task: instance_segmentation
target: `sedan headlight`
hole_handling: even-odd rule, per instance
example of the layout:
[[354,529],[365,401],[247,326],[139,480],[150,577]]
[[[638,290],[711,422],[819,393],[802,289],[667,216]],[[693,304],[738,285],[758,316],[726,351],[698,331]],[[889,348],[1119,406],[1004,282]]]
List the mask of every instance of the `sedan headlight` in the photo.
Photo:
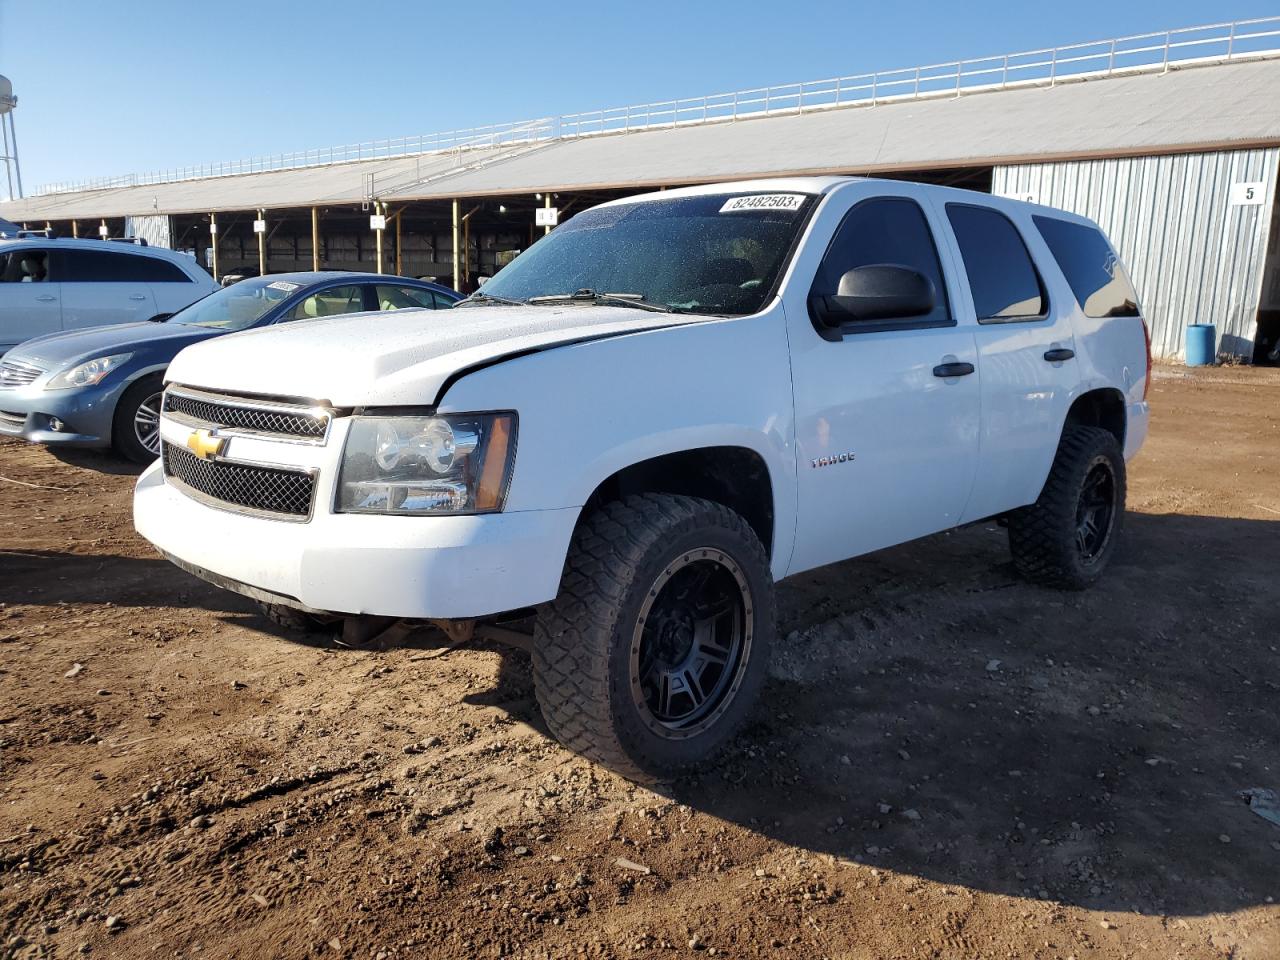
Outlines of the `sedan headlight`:
[[105,378],[109,373],[125,363],[132,357],[131,352],[115,355],[96,358],[82,363],[60,373],[50,379],[46,385],[45,389],[60,389],[77,388],[95,385]]
[[516,419],[513,413],[419,417],[353,417],[346,441],[339,478],[337,512],[409,515],[471,514],[501,511],[505,499],[516,443]]

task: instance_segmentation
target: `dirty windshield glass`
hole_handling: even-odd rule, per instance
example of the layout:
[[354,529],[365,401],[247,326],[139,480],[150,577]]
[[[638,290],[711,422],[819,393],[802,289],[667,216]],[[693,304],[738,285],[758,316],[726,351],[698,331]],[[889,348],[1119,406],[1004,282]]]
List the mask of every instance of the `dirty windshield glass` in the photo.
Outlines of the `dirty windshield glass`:
[[300,289],[300,284],[265,277],[246,279],[218,291],[175,314],[168,322],[236,331],[250,327],[276,306]]
[[813,199],[798,193],[771,194],[743,192],[677,198],[609,206],[580,213],[527,250],[482,287],[483,296],[521,300],[589,292],[596,295],[623,294],[669,309],[697,313],[740,315],[760,311],[781,272]]

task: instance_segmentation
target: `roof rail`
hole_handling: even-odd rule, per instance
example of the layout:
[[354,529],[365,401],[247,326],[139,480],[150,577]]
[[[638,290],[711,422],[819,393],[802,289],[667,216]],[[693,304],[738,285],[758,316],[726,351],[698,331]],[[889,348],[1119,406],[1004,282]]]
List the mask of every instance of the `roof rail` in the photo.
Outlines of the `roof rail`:
[[148,242],[145,238],[139,237],[116,237],[112,238],[108,238],[108,242],[126,243],[130,243],[145,247],[148,246]]

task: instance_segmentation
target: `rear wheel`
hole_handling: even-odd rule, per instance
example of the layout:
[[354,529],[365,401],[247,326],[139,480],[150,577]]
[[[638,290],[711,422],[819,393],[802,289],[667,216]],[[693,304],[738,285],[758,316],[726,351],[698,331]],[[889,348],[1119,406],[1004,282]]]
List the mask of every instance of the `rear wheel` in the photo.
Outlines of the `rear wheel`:
[[1069,426],[1062,437],[1049,477],[1036,503],[1010,513],[1008,531],[1012,555],[1019,573],[1033,582],[1064,589],[1084,589],[1099,579],[1113,554],[1125,509],[1126,485],[1125,464],[1119,442],[1111,432],[1097,427]]
[[143,378],[128,388],[118,401],[113,424],[113,446],[123,456],[135,462],[145,464],[154,461],[160,454],[160,437],[159,430],[163,382],[161,375],[154,375]]
[[764,548],[744,518],[717,503],[687,497],[644,495],[605,505],[581,524],[571,548],[559,597],[540,611],[535,631],[533,657],[536,695],[550,729],[564,745],[626,776],[640,779],[686,772],[709,760],[742,725],[764,680],[774,628],[773,584]]

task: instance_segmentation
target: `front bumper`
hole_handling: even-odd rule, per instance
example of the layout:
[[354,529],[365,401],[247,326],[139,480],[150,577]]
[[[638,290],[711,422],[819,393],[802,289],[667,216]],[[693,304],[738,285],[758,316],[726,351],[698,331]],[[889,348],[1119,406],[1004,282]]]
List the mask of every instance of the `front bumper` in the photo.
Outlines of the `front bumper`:
[[[115,406],[120,390],[112,385],[106,389],[94,388],[50,391],[27,388],[0,390],[0,435],[20,438],[37,443],[67,446],[105,448],[111,445]],[[60,429],[54,430],[50,422],[55,418],[63,424]]]
[[333,514],[319,500],[314,517],[307,523],[288,522],[234,512],[197,502],[165,482],[160,461],[141,474],[134,493],[134,522],[139,533],[181,565],[219,585],[253,597],[316,611],[412,618],[448,619],[480,617],[534,605],[555,597],[578,510],[566,509],[449,517],[412,517]]

